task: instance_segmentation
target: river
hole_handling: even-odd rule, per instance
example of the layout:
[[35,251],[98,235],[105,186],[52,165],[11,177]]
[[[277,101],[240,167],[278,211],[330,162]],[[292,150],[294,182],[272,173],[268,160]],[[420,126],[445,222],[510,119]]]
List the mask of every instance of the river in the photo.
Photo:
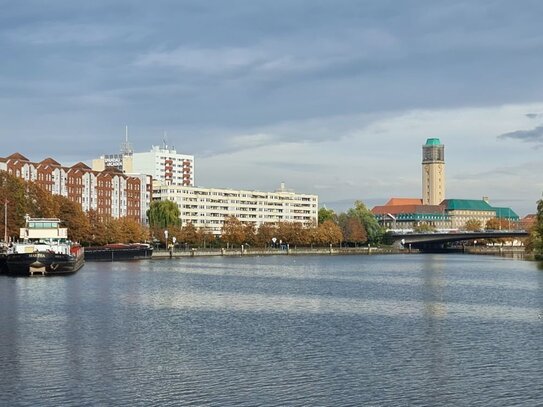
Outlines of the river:
[[0,276],[0,406],[117,405],[216,406],[543,406],[543,271],[537,263],[491,256],[413,254],[372,256],[297,256],[184,258],[118,263],[87,263],[75,276],[20,278]]

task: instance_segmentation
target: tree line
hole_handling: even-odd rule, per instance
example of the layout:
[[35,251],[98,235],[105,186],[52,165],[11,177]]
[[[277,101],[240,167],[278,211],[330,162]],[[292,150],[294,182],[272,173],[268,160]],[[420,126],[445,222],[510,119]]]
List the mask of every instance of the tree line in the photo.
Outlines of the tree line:
[[527,252],[532,252],[537,260],[543,260],[543,199],[538,201],[536,219],[531,231],[530,235],[527,241],[526,248]]

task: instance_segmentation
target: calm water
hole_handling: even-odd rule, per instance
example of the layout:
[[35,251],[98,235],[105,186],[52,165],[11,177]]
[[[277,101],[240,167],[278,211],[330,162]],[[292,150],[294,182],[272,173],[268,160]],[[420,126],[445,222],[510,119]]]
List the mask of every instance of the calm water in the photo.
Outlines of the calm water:
[[147,261],[128,263],[87,263],[79,273],[69,277],[41,278],[13,278],[0,276],[0,405],[19,406],[99,405],[320,406],[543,406],[543,272],[536,263],[485,256],[453,255],[390,255],[386,256],[215,258]]

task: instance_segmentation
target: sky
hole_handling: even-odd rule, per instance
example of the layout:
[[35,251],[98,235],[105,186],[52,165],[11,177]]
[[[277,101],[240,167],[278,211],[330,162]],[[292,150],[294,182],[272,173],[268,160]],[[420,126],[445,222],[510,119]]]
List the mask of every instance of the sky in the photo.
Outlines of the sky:
[[19,152],[35,162],[50,156],[65,165],[87,162],[104,154],[118,153],[127,128],[135,152],[144,152],[165,141],[179,153],[195,155],[195,178],[197,186],[274,191],[283,182],[298,193],[318,194],[320,204],[340,212],[352,206],[356,199],[370,207],[383,204],[391,197],[421,197],[421,149],[427,138],[439,138],[445,146],[446,198],[477,199],[488,196],[492,205],[512,207],[520,216],[535,212],[543,191],[543,24],[543,1],[341,0],[75,0],[0,0],[0,157]]

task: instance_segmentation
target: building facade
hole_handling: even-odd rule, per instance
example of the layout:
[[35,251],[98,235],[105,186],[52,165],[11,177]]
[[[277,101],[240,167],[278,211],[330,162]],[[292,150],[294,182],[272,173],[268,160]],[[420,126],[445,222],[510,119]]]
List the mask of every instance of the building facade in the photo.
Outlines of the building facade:
[[137,174],[131,175],[126,174],[116,168],[110,167],[102,171],[94,171],[85,164],[81,162],[67,168],[51,158],[47,158],[40,162],[32,162],[18,152],[5,158],[0,158],[0,169],[27,181],[33,181],[50,193],[63,196],[74,202],[79,203],[84,211],[95,210],[101,216],[110,216],[114,218],[129,217],[143,223],[147,222],[146,214],[152,197],[152,180],[150,176]]
[[444,147],[438,138],[428,138],[426,143],[422,148],[423,159],[422,164],[422,197],[424,205],[439,205],[445,198],[445,170]]
[[174,149],[164,145],[161,147],[153,145],[151,151],[147,152],[137,153],[132,152],[128,153],[105,155],[92,161],[92,169],[96,171],[102,171],[109,167],[114,167],[128,174],[144,174],[152,176],[153,180],[157,180],[166,185],[194,186],[194,156],[190,155],[180,154]]
[[175,202],[179,207],[182,226],[192,223],[196,228],[206,228],[216,235],[220,235],[226,217],[234,216],[244,223],[251,223],[258,227],[265,223],[290,222],[297,222],[316,225],[318,221],[318,195],[297,194],[282,187],[274,192],[265,192],[245,190],[237,190],[217,188],[208,188],[174,185],[165,185],[155,181],[153,191],[153,200],[169,200]]

